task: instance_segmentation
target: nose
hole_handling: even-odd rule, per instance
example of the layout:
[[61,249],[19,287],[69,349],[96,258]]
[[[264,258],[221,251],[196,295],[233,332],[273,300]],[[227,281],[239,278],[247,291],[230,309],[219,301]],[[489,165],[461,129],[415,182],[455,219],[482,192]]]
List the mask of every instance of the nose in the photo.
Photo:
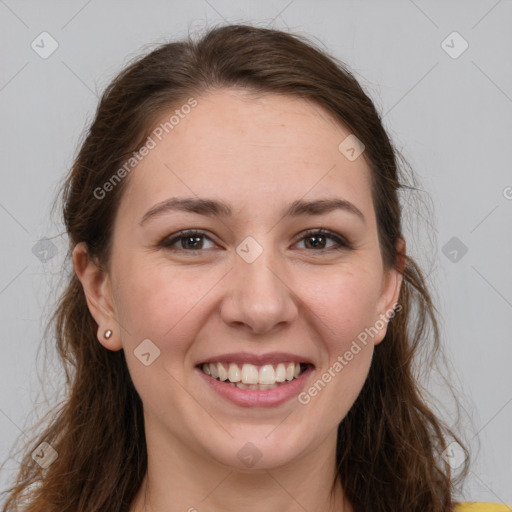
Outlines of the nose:
[[285,273],[271,256],[269,251],[264,251],[254,262],[248,263],[236,254],[234,266],[228,276],[227,288],[220,308],[222,320],[229,326],[257,334],[271,333],[292,323],[298,317],[298,310],[296,298]]

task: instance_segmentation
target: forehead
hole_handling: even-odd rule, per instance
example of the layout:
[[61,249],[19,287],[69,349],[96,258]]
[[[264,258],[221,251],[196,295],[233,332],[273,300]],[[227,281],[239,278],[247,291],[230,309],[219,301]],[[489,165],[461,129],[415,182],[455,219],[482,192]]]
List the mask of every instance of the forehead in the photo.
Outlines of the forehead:
[[339,151],[339,145],[351,132],[332,118],[330,114],[318,105],[300,98],[273,94],[256,95],[236,89],[225,89],[195,97],[197,104],[191,108],[175,108],[162,114],[150,135],[154,146],[131,172],[122,203],[130,203],[130,211],[148,207],[175,195],[198,196],[223,199],[237,205],[255,206],[283,201],[290,202],[299,198],[333,197],[339,195],[358,204],[359,209],[368,211],[372,209],[370,193],[370,173],[363,155],[352,162]]

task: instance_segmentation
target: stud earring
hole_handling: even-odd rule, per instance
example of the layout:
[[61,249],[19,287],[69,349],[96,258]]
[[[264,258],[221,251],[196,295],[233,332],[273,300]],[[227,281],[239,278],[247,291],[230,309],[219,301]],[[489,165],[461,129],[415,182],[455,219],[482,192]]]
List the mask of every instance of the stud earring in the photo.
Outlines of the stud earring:
[[104,332],[104,338],[109,339],[112,335],[113,334],[112,330],[109,329]]

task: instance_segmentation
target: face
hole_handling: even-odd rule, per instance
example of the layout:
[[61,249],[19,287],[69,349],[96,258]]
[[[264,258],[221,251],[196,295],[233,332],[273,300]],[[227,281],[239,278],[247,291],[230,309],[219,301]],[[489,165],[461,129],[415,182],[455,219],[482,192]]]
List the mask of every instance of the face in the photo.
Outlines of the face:
[[[109,350],[123,349],[131,376],[144,405],[147,433],[158,435],[198,456],[239,468],[249,467],[248,456],[258,460],[258,467],[271,468],[291,464],[327,445],[332,452],[337,426],[353,404],[366,379],[375,345],[383,340],[389,316],[398,298],[401,274],[383,267],[370,188],[370,172],[363,155],[351,161],[337,148],[351,132],[333,121],[324,110],[301,99],[274,95],[252,96],[237,90],[223,90],[196,98],[198,104],[166,134],[130,173],[115,221],[109,273],[100,278],[75,249],[75,267],[88,297],[89,307],[99,326],[98,339]],[[278,382],[268,389],[244,389],[213,378],[213,365],[200,369],[203,362],[218,362],[231,380]],[[187,209],[163,204],[171,199],[190,199]],[[340,200],[337,207],[323,209],[321,201]],[[109,327],[115,332],[108,341],[102,335]],[[300,369],[298,379],[285,380]],[[198,200],[219,202],[203,205]]]

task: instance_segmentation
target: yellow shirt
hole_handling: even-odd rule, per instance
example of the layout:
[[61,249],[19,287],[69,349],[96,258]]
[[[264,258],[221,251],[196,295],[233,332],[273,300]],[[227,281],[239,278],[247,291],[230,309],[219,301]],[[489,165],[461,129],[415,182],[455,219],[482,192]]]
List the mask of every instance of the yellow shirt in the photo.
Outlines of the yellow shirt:
[[492,503],[476,502],[463,502],[457,504],[453,512],[512,512],[512,508],[506,505]]

